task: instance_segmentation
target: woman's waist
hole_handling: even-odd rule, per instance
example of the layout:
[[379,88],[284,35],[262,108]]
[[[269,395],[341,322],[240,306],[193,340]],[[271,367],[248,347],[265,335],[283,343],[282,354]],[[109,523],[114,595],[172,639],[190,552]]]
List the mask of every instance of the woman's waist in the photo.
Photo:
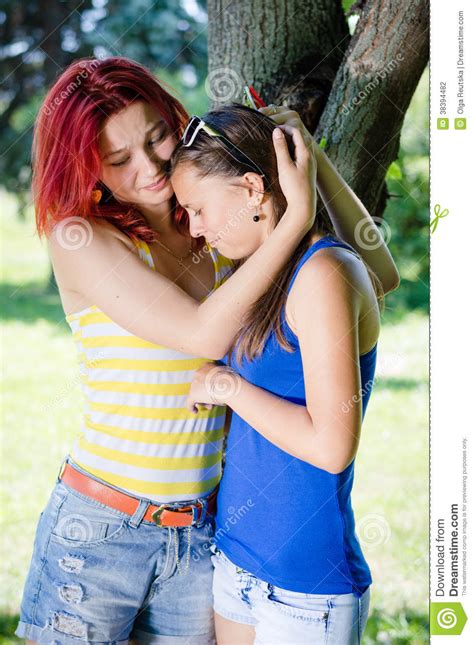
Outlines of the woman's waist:
[[353,514],[351,500],[352,480],[352,468],[350,467],[341,475],[334,475],[288,456],[289,460],[279,461],[274,459],[266,460],[262,454],[258,460],[249,452],[247,463],[243,457],[237,461],[227,446],[226,461],[219,492],[220,523],[226,523],[225,510],[246,507],[253,509],[251,515],[242,523],[241,529],[252,531],[254,526],[263,527],[280,532],[291,526],[298,526],[303,523],[311,533],[317,525],[325,527],[326,534],[330,524],[339,530],[342,524],[347,527],[351,527],[353,523]]
[[[235,535],[222,529],[217,515],[215,534],[215,545],[236,565],[269,582],[287,589],[297,591],[319,593],[346,593],[352,590],[339,588],[340,585],[358,585],[363,582],[370,582],[370,569],[357,540],[340,540],[337,535],[333,535],[331,540],[324,538],[323,531],[301,534],[294,526],[290,535],[265,533],[265,538],[256,530],[246,535]],[[318,589],[321,584],[325,585],[325,589]]]
[[155,424],[151,426],[141,426],[142,429],[133,429],[94,423],[87,417],[75,444],[84,451],[109,460],[144,468],[163,469],[167,470],[172,468],[187,469],[205,468],[217,462],[221,455],[224,433],[223,423],[207,423],[208,419],[201,420],[205,423],[194,426],[183,424]]
[[71,458],[84,469],[96,477],[111,485],[139,496],[161,501],[175,501],[192,498],[205,494],[219,483],[222,470],[222,441],[205,445],[204,449],[192,446],[185,451],[177,449],[169,450],[167,446],[153,446],[153,450],[148,453],[132,451],[125,443],[112,447],[92,442],[85,436],[79,436],[71,452]]
[[213,490],[216,495],[221,473],[220,462],[217,468],[195,473],[192,478],[188,478],[175,472],[162,479],[159,472],[151,479],[136,479],[132,477],[126,466],[121,468],[118,474],[112,466],[110,471],[102,468],[111,466],[90,458],[90,455],[83,455],[77,444],[65,460],[71,463],[78,470],[93,480],[98,481],[113,489],[130,495],[137,498],[152,501],[156,503],[178,503],[207,497]]

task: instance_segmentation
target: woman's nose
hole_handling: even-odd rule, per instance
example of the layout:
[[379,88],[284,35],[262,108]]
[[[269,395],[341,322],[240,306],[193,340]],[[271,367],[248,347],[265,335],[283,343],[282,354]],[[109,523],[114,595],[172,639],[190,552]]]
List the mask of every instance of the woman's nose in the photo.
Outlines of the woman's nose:
[[204,226],[203,228],[201,217],[196,215],[189,215],[189,225],[190,235],[195,238],[201,237],[204,233]]
[[142,156],[141,163],[142,172],[145,176],[156,177],[157,172],[161,173],[161,170],[165,163],[155,155],[144,152]]

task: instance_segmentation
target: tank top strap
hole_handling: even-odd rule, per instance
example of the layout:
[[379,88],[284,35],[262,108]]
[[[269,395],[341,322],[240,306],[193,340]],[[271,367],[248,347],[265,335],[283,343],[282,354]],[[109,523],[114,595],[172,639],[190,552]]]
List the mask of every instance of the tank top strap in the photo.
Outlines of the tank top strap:
[[216,249],[206,242],[205,247],[209,253],[213,262],[216,271],[217,273],[218,263],[218,259],[219,255]]
[[289,283],[288,292],[290,291],[299,272],[305,263],[320,249],[330,247],[340,247],[345,248],[359,257],[355,250],[348,244],[331,235],[327,235],[317,241],[311,246],[306,251],[300,259],[295,268]]
[[150,268],[155,269],[154,261],[153,260],[150,249],[148,245],[145,241],[141,240],[137,240],[132,238],[133,241],[138,250],[140,259],[146,263]]
[[[348,244],[331,235],[326,235],[309,247],[300,259],[295,268],[289,283],[288,292],[289,293],[299,272],[306,262],[319,250],[323,248],[334,247],[338,247],[345,248],[359,257],[355,250]],[[288,340],[293,347],[297,347],[299,342],[297,337],[288,324],[286,318],[286,305],[282,308],[280,321],[281,327]]]

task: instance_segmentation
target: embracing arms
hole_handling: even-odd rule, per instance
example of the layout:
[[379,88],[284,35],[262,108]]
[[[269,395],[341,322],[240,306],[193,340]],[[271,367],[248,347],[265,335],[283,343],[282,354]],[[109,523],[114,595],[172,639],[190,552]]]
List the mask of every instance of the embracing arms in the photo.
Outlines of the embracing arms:
[[[251,257],[218,289],[201,305],[173,282],[146,266],[126,245],[118,236],[111,234],[110,227],[94,226],[83,245],[70,245],[61,243],[61,238],[67,237],[67,230],[62,229],[62,235],[53,233],[48,241],[54,268],[59,282],[66,271],[68,288],[96,305],[118,324],[140,338],[184,352],[210,358],[220,358],[226,353],[240,326],[242,317],[253,302],[264,293],[283,267],[306,232],[312,225],[316,208],[315,179],[315,162],[296,128],[292,134],[296,148],[295,162],[289,155],[284,136],[274,140],[280,181],[288,203],[287,211],[272,233]],[[77,217],[70,225],[77,228]],[[91,226],[85,220],[82,226]],[[67,220],[61,227],[69,226]]]
[[[295,404],[250,383],[234,372],[229,375],[229,368],[210,364],[204,366],[196,373],[188,401],[189,409],[194,411],[197,403],[209,404],[219,402],[227,405],[259,433],[282,450],[310,464],[334,474],[342,472],[354,459],[358,447],[362,418],[361,385],[360,380],[358,327],[361,299],[358,289],[354,289],[350,271],[333,256],[320,252],[319,257],[310,259],[299,273],[292,291],[293,298],[292,317],[296,328],[302,355],[305,388],[307,401],[305,406]],[[318,293],[318,301],[325,306],[315,306],[315,300],[308,297],[308,293]]]

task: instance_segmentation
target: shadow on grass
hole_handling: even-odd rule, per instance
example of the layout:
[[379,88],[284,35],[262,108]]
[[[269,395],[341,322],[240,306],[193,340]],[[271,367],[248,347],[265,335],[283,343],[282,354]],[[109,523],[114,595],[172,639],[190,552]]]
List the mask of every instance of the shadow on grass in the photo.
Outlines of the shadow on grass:
[[[388,616],[378,609],[371,611],[363,639],[363,645],[374,645],[382,643],[386,645],[424,645],[429,643],[429,627],[427,614],[415,612],[409,610],[402,612],[396,616]],[[13,635],[19,620],[18,615],[0,615],[0,644],[5,645],[22,642],[22,640]]]
[[59,296],[57,291],[49,289],[45,283],[28,282],[20,285],[12,283],[4,282],[0,284],[1,320],[6,321],[19,320],[24,323],[33,323],[41,319],[57,324],[63,322],[65,331],[67,328],[67,324],[64,320],[64,314]]

